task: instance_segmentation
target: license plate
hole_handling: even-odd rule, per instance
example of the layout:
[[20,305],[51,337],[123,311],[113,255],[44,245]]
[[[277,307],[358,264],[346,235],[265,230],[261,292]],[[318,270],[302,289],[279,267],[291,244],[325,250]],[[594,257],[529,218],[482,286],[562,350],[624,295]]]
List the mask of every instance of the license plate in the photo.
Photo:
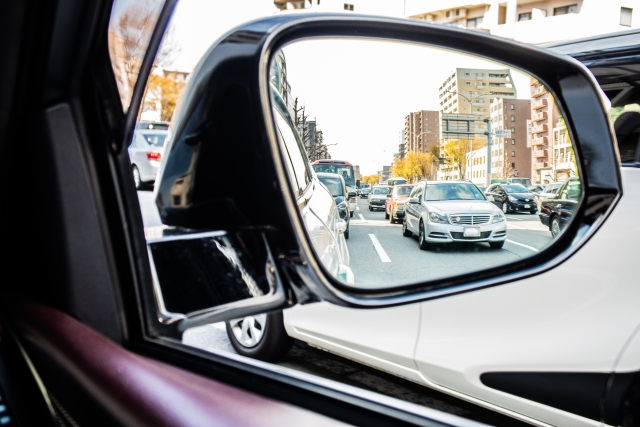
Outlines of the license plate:
[[526,208],[530,208],[530,205],[529,204],[525,204],[524,207]]
[[463,234],[464,237],[479,237],[480,235],[480,230],[476,228],[465,228]]

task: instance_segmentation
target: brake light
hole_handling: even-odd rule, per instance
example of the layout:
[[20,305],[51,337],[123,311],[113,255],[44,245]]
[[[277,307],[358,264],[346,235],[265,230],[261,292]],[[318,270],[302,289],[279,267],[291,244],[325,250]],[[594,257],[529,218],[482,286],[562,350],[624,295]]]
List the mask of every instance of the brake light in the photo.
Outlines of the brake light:
[[159,152],[148,152],[146,155],[148,159],[148,160],[152,160],[159,161],[161,158],[161,153]]

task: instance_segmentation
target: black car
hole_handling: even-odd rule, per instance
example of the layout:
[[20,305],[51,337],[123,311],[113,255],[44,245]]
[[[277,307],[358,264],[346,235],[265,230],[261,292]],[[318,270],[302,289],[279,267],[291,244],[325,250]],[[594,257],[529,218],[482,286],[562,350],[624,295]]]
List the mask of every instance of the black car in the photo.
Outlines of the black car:
[[485,192],[485,196],[505,213],[512,212],[529,212],[533,214],[537,213],[537,197],[521,184],[501,184],[492,184]]
[[553,237],[558,236],[561,231],[572,218],[575,210],[580,200],[581,194],[581,183],[578,177],[574,177],[565,181],[559,190],[556,198],[541,202],[540,215],[539,213],[540,220],[544,225],[548,226]]
[[347,223],[347,227],[344,233],[345,240],[349,238],[350,226],[350,217],[347,198],[348,194],[345,181],[340,175],[332,173],[316,173],[317,176],[321,183],[327,188],[334,199],[335,203],[338,208],[340,217],[342,219]]

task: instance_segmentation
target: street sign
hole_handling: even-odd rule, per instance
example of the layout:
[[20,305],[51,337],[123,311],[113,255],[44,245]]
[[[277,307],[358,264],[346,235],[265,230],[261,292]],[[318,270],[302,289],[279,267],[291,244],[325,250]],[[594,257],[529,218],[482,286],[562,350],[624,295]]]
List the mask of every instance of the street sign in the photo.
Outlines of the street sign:
[[511,138],[511,131],[506,129],[496,129],[494,135],[494,137],[499,138]]

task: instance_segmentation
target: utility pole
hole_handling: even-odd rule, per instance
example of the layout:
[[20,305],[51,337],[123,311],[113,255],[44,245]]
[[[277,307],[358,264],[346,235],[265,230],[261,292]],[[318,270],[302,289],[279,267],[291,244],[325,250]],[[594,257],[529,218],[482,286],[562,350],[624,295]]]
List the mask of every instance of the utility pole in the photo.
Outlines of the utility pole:
[[487,124],[487,132],[485,133],[487,136],[487,175],[485,181],[485,185],[488,189],[491,179],[491,153],[492,143],[491,126],[491,122],[490,118],[483,119]]

